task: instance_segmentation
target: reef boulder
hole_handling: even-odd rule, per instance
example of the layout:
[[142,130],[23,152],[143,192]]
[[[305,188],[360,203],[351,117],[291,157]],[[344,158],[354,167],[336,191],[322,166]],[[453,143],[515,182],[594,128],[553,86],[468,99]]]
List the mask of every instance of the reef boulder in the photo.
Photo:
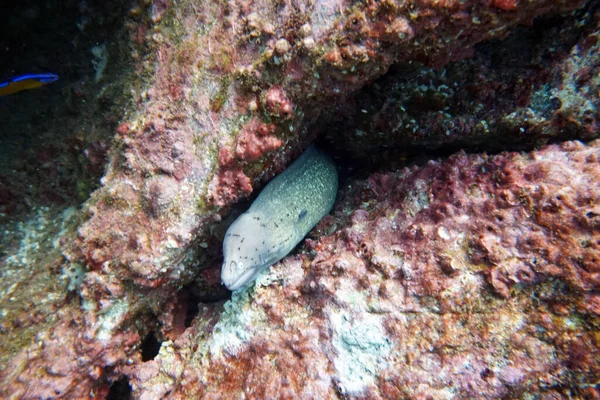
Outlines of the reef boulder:
[[600,221],[600,141],[587,145],[572,141],[528,153],[503,153],[495,156],[458,154],[447,159],[395,172],[374,174],[365,180],[352,182],[342,193],[333,214],[318,225],[314,240],[308,239],[298,254],[286,258],[257,280],[256,286],[236,291],[231,301],[222,305],[204,305],[192,325],[177,340],[164,342],[156,359],[130,368],[132,392],[140,398],[157,398],[162,396],[206,398],[443,398],[545,396],[549,398],[597,396],[597,390],[585,383],[595,382],[600,374],[600,360],[592,355],[600,351],[596,333],[600,317]]

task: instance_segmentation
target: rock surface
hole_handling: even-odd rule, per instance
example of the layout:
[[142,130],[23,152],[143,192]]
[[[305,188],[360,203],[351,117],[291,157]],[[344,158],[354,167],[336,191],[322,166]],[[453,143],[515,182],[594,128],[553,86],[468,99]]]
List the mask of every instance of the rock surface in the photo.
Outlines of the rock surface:
[[[0,285],[0,398],[104,398],[129,387],[136,398],[156,398],[299,397],[390,397],[517,396],[542,391],[550,396],[595,395],[591,387],[598,379],[597,351],[598,301],[598,210],[598,144],[571,142],[530,153],[505,153],[495,156],[458,154],[447,160],[355,181],[341,192],[335,214],[323,221],[297,254],[284,260],[254,288],[234,293],[232,302],[218,303],[228,296],[219,283],[221,239],[233,206],[282,169],[317,135],[314,125],[324,108],[345,100],[397,63],[421,62],[437,68],[469,56],[479,41],[505,37],[514,27],[543,15],[557,15],[584,5],[584,1],[550,0],[477,2],[473,1],[266,2],[211,2],[154,0],[129,9],[127,25],[137,77],[127,92],[131,105],[118,126],[100,189],[93,193],[81,213],[44,210],[44,221],[17,229],[24,237],[2,250],[2,263],[18,260],[2,270]],[[589,19],[579,59],[593,65],[598,31]],[[598,85],[591,71],[581,83],[590,90]],[[593,126],[576,113],[574,124]],[[597,96],[588,90],[588,101],[597,105]]]
[[391,165],[399,152],[416,153],[441,150],[447,153],[461,148],[476,151],[502,151],[508,144],[511,149],[527,149],[554,141],[577,138],[587,140],[598,137],[600,130],[600,97],[592,94],[600,92],[600,78],[593,71],[600,70],[600,14],[595,6],[562,21],[540,19],[531,26],[521,27],[505,40],[479,45],[473,57],[436,69],[419,65],[404,65],[394,68],[384,77],[347,100],[324,112],[317,125],[320,132],[347,158],[376,165]]
[[587,146],[573,141],[526,154],[506,153],[494,156],[457,154],[442,162],[431,161],[423,167],[373,175],[365,181],[354,182],[342,194],[333,214],[319,225],[319,239],[307,241],[298,255],[285,258],[251,288],[237,290],[225,306],[205,307],[191,326],[175,341],[164,342],[156,359],[131,367],[131,383],[135,397],[150,399],[167,395],[171,398],[437,398],[563,398],[569,396],[593,398],[599,394],[593,387],[600,373],[598,326],[600,322],[600,141]]

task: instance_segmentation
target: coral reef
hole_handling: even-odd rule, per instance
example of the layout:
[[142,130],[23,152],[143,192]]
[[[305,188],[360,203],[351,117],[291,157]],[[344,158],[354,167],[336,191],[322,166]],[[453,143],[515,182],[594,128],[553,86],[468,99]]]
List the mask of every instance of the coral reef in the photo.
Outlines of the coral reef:
[[[523,125],[528,107],[548,124],[550,137],[591,139],[597,135],[597,20],[593,10],[565,17],[586,2],[563,0],[438,1],[216,2],[150,0],[124,11],[107,2],[101,10],[124,23],[111,38],[85,36],[82,32],[99,31],[87,2],[81,2],[70,27],[76,27],[74,65],[85,65],[85,79],[59,73],[68,101],[9,118],[11,128],[24,114],[39,119],[55,147],[36,139],[28,158],[16,156],[0,173],[0,213],[16,215],[31,198],[30,223],[14,224],[2,242],[0,293],[0,398],[104,398],[129,389],[135,398],[399,397],[515,397],[540,391],[549,396],[594,396],[600,370],[593,353],[598,351],[598,168],[599,143],[568,142],[527,153],[457,155],[417,167],[346,181],[333,215],[321,222],[295,255],[286,258],[252,287],[233,293],[231,301],[219,281],[222,236],[238,211],[236,205],[288,165],[318,134],[318,124],[338,122],[323,110],[336,104],[360,104],[361,89],[394,68],[416,68],[420,75],[435,78],[432,68],[462,68],[456,63],[474,54],[474,46],[486,40],[503,39],[520,24],[530,24],[535,17],[550,16],[563,22],[566,33],[555,39],[563,45],[554,62],[541,65],[543,81],[523,67],[534,88],[506,87],[506,97],[491,95],[511,73],[503,70],[473,88],[470,101],[454,96],[445,103],[434,93],[412,98],[408,113],[423,112],[422,127],[431,123],[432,131],[407,131],[411,144],[438,142],[446,116],[433,124],[431,100],[459,107],[474,120],[485,120],[477,104],[498,109],[489,120],[514,120],[496,129],[497,136],[538,125]],[[343,148],[347,135],[328,136],[339,157],[360,147],[371,154],[379,131],[372,130],[368,140]],[[90,47],[103,42],[109,57],[101,79],[95,83]],[[104,169],[100,188],[90,195],[81,212],[57,207],[85,199]],[[406,100],[395,92],[412,83],[393,83],[384,95],[400,103]],[[377,108],[367,109],[364,128],[357,120],[353,129],[371,129]],[[447,144],[461,145],[466,128],[452,130]],[[37,209],[39,193],[48,193],[50,207]],[[43,118],[56,107],[66,121]],[[388,125],[385,142],[400,140]],[[546,100],[544,89],[561,102]],[[474,60],[486,63],[485,51]],[[24,98],[14,101],[23,109]]]
[[600,78],[592,72],[600,69],[600,60],[597,55],[600,51],[600,14],[595,6],[575,14],[574,18],[561,21],[554,19],[540,20],[532,26],[519,28],[513,35],[505,40],[480,45],[474,57],[447,65],[438,70],[426,66],[402,65],[349,99],[324,112],[316,127],[347,157],[364,162],[364,153],[372,164],[389,165],[397,151],[428,152],[442,149],[446,152],[462,148],[477,150],[500,151],[510,143],[512,149],[526,149],[553,141],[577,138],[589,140],[600,136],[600,97],[592,95],[600,90]]
[[[112,158],[101,189],[94,194],[87,207],[88,220],[80,229],[80,240],[73,252],[94,271],[88,276],[109,275],[119,282],[132,281],[141,287],[156,288],[168,281],[185,283],[193,273],[181,260],[190,260],[189,247],[196,231],[212,220],[215,206],[223,206],[248,195],[255,184],[281,170],[291,151],[311,138],[301,130],[317,116],[322,103],[341,98],[384,73],[392,63],[415,59],[438,65],[471,54],[467,50],[481,40],[504,36],[510,27],[552,10],[566,10],[583,3],[540,1],[523,4],[511,14],[493,5],[465,13],[470,4],[440,4],[422,9],[411,3],[398,6],[383,1],[347,7],[343,4],[280,4],[253,2],[245,6],[234,3],[223,4],[185,3],[170,9],[170,19],[164,13],[154,14],[154,22],[162,21],[151,37],[158,62],[144,66],[155,70],[156,80],[136,100],[140,115],[129,122],[129,130],[116,138],[119,155]],[[169,218],[149,216],[153,199],[166,197],[158,193],[144,198],[140,193],[147,179],[166,174],[178,181],[179,187],[169,204]],[[100,291],[92,297],[109,299],[113,297],[98,285],[91,285]],[[312,38],[312,51],[303,47],[307,38]],[[199,20],[205,29],[197,30]],[[217,164],[227,158],[227,165]],[[182,22],[172,27],[173,20]],[[135,288],[134,298],[141,293]]]
[[131,367],[130,382],[136,398],[160,398],[168,393],[175,398],[456,398],[490,398],[538,396],[558,397],[598,395],[592,388],[600,373],[598,330],[600,319],[600,290],[598,205],[600,201],[600,141],[587,146],[575,141],[526,154],[504,153],[495,156],[456,154],[447,160],[390,173],[380,173],[349,185],[331,217],[326,218],[318,228],[320,232],[332,232],[307,241],[298,255],[286,258],[258,280],[256,287],[237,291],[224,308],[205,306],[190,328],[175,340],[164,342],[155,359]]

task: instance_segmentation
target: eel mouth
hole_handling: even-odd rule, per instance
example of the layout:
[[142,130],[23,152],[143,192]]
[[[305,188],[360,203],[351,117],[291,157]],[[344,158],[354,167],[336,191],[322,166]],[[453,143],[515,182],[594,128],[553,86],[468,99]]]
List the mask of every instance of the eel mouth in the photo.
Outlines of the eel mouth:
[[229,271],[233,271],[237,269],[237,264],[234,260],[229,263],[230,267],[228,269],[224,263],[221,275],[221,281],[229,290],[233,291],[238,289],[243,286],[252,281],[256,274],[257,270],[253,268],[249,269],[242,274],[238,276],[234,276],[234,274],[230,274]]

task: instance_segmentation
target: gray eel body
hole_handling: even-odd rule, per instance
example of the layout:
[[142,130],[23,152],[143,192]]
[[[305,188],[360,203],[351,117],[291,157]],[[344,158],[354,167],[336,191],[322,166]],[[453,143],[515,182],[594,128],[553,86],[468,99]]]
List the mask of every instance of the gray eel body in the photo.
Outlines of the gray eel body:
[[314,146],[310,146],[299,158],[265,187],[248,210],[237,218],[227,231],[223,245],[224,261],[221,274],[222,281],[228,289],[235,290],[254,280],[259,272],[286,256],[331,209],[334,203],[338,187],[337,169],[332,159]]

